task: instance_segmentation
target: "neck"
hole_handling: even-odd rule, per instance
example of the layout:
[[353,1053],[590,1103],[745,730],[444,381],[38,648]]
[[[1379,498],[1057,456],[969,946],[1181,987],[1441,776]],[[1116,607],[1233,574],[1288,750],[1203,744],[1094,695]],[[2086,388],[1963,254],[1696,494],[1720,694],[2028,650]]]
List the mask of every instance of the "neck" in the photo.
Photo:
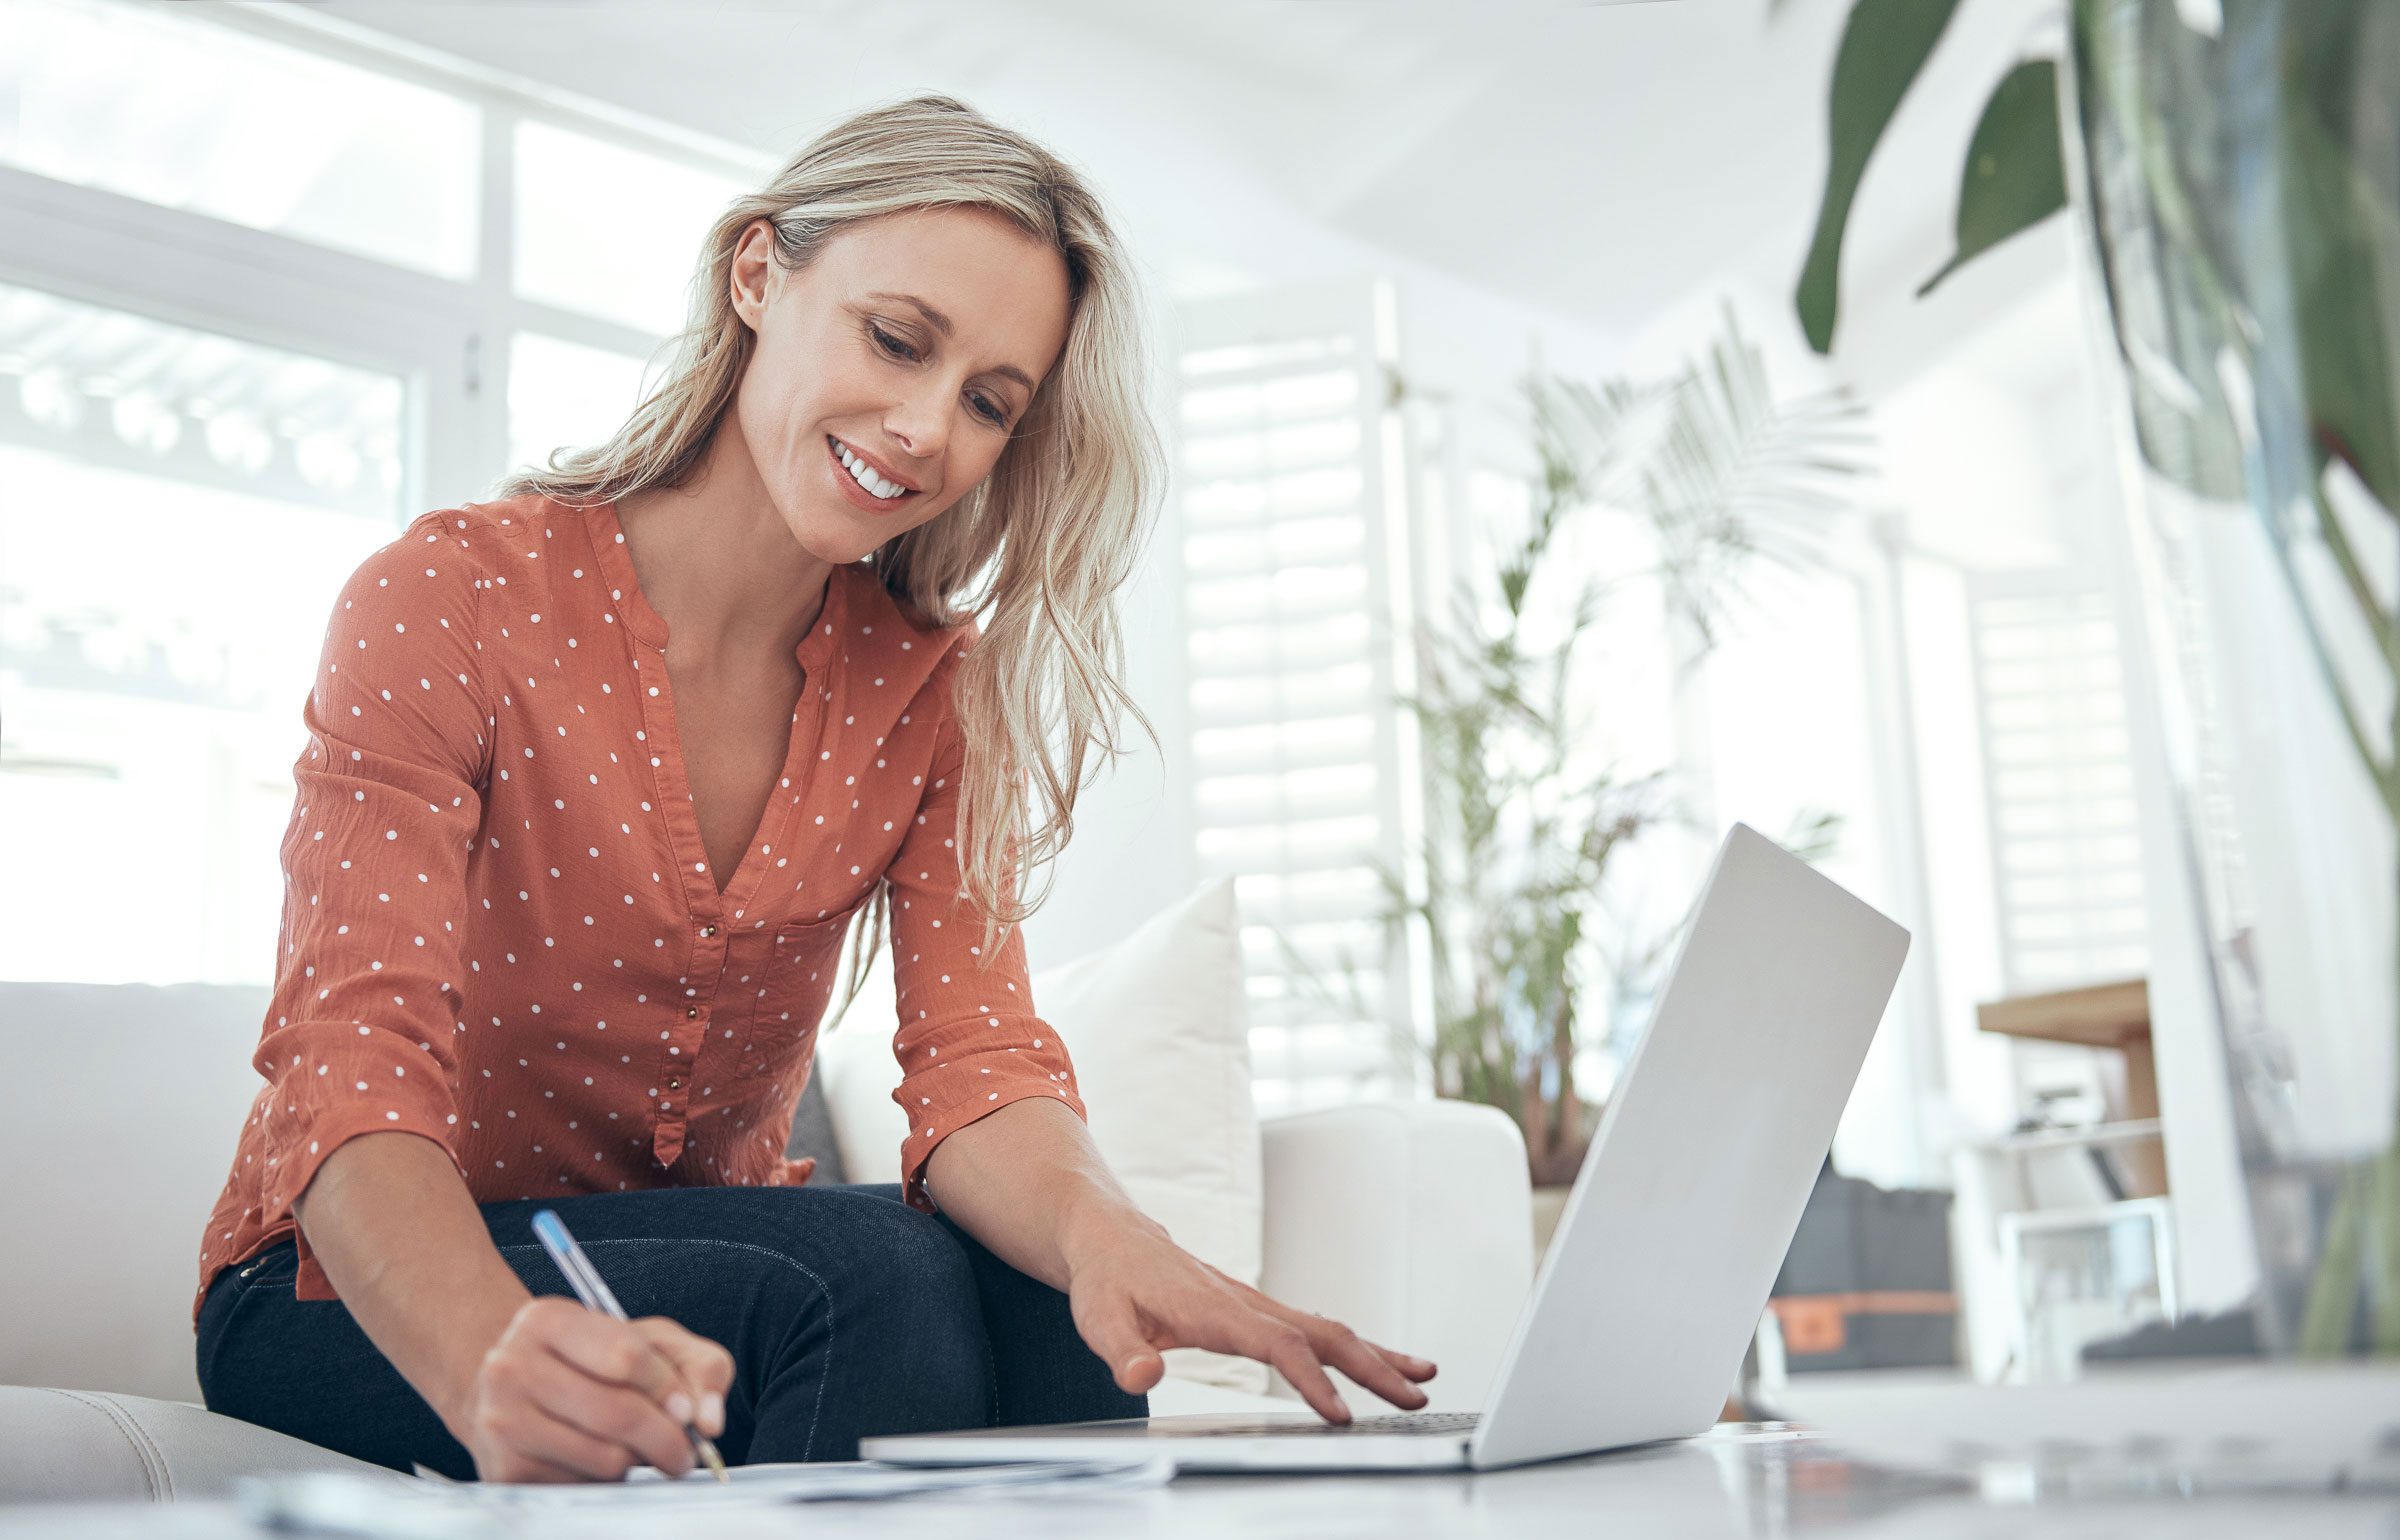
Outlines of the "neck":
[[821,611],[834,565],[804,549],[770,499],[730,416],[712,440],[698,472],[682,487],[649,489],[618,499],[617,514],[642,591],[668,628],[676,665],[735,668],[787,662]]

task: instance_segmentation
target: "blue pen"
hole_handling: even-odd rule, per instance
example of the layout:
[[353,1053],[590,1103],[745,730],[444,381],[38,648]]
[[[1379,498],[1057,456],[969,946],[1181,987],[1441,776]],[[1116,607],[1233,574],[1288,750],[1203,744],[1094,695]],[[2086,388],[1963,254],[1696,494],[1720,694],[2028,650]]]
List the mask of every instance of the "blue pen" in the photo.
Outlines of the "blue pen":
[[[532,1229],[585,1307],[625,1321],[629,1317],[553,1210],[536,1211],[531,1221]],[[716,1447],[689,1422],[684,1428],[698,1458],[710,1468],[720,1484],[730,1480]]]

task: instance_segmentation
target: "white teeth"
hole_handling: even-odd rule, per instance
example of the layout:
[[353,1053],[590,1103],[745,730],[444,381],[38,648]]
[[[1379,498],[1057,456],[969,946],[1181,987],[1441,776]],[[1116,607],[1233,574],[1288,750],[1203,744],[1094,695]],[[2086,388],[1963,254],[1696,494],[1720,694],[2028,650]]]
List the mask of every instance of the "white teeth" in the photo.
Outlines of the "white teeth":
[[838,456],[859,484],[875,496],[888,499],[906,490],[899,484],[881,477],[837,439],[834,441]]

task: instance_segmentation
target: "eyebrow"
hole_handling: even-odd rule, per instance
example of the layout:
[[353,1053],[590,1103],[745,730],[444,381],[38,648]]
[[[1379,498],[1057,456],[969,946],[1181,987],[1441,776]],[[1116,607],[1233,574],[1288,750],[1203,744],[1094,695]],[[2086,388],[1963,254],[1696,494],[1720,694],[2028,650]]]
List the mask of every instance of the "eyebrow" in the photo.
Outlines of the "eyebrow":
[[[916,295],[883,291],[870,291],[867,297],[894,300],[913,305],[946,338],[952,338],[956,335],[953,323],[944,313]],[[1022,385],[1029,394],[1036,391],[1037,385],[1025,372],[1010,363],[993,366],[991,372],[1013,380]]]

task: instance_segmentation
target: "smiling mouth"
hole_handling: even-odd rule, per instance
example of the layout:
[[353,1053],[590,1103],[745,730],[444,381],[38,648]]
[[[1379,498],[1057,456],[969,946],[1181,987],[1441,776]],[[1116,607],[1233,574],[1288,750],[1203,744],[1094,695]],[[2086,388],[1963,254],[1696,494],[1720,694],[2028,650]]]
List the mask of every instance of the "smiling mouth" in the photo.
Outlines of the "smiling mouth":
[[918,495],[920,489],[907,488],[878,474],[836,437],[827,434],[826,441],[839,469],[870,498],[896,506],[910,496]]

